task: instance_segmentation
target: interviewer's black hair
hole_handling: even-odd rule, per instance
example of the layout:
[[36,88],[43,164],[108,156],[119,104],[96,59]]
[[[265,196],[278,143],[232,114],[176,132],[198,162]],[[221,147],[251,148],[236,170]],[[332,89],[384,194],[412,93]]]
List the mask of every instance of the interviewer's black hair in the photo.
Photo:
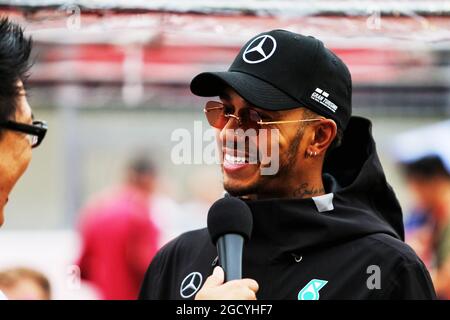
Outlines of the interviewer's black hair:
[[29,70],[31,66],[29,59],[32,46],[32,38],[24,36],[24,30],[17,24],[12,22],[6,17],[1,17],[0,20],[0,122],[6,121],[14,118],[17,105],[17,99],[21,90],[18,84],[19,79],[23,82],[27,79]]

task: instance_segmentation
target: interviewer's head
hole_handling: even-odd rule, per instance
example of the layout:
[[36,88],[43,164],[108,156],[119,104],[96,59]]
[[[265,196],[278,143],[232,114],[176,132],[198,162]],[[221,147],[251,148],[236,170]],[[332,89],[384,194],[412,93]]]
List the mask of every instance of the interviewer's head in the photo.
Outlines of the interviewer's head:
[[31,40],[23,35],[23,30],[17,25],[5,18],[0,18],[0,25],[0,227],[4,221],[3,211],[10,193],[15,184],[25,171],[31,159],[31,149],[41,141],[45,133],[45,125],[41,123],[33,123],[32,112],[27,100],[24,85],[30,65],[29,58],[32,45]]

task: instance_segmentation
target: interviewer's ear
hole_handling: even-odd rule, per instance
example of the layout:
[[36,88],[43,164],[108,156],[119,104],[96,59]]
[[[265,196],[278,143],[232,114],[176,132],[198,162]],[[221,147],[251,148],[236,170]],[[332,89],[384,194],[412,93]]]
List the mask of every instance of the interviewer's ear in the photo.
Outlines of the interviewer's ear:
[[306,150],[307,155],[314,156],[325,155],[326,151],[335,138],[337,133],[337,125],[333,120],[329,119],[323,119],[311,125],[311,133],[309,145]]

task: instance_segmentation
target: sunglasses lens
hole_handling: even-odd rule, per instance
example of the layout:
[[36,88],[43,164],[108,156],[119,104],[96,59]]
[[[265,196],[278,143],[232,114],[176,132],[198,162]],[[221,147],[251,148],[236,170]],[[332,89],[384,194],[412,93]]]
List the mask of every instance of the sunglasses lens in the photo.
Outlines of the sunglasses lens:
[[[219,129],[223,129],[226,125],[231,115],[226,115],[224,106],[220,102],[208,101],[205,107],[205,113],[208,121],[210,125],[214,127]],[[245,108],[239,117],[242,127],[246,129],[259,129],[260,126],[259,123],[262,120],[261,117],[257,111],[250,108]]]
[[229,121],[228,120],[225,116],[224,112],[224,108],[222,104],[217,102],[211,101],[206,103],[205,112],[208,121],[211,126],[218,129],[223,129],[227,123]]
[[29,135],[27,136],[31,146],[33,149],[36,145],[38,140],[38,137],[34,135]]
[[34,148],[40,145],[46,134],[47,126],[47,125],[45,122],[41,121],[33,121],[33,126],[44,129],[46,130],[42,132],[38,135],[31,135],[31,142],[32,148]]

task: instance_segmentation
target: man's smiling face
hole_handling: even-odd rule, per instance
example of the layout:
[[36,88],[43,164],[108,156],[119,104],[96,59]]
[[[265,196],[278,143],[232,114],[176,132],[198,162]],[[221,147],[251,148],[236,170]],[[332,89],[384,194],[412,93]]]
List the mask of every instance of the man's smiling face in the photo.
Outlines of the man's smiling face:
[[[223,162],[222,167],[225,190],[234,196],[250,196],[257,194],[259,198],[264,197],[276,197],[285,193],[292,183],[298,182],[295,178],[297,172],[303,169],[303,158],[297,155],[305,153],[306,144],[302,144],[306,126],[300,123],[264,125],[260,128],[267,131],[267,135],[255,135],[245,138],[235,132],[236,128],[244,130],[248,129],[240,126],[236,118],[231,117],[223,129],[218,132],[217,137],[219,146],[222,150]],[[226,112],[239,117],[245,108],[252,108],[259,113],[263,121],[303,120],[304,114],[304,108],[298,108],[287,111],[268,111],[252,106],[231,88],[226,88],[220,98],[225,107]],[[265,152],[269,160],[278,156],[279,171],[272,175],[262,175],[263,166],[269,165],[264,157]],[[271,129],[276,129],[278,134],[278,149],[272,145]],[[248,152],[255,149],[264,158],[258,158],[258,161],[249,161],[254,155]],[[278,155],[271,152],[278,151]],[[238,146],[246,146],[241,148]]]

